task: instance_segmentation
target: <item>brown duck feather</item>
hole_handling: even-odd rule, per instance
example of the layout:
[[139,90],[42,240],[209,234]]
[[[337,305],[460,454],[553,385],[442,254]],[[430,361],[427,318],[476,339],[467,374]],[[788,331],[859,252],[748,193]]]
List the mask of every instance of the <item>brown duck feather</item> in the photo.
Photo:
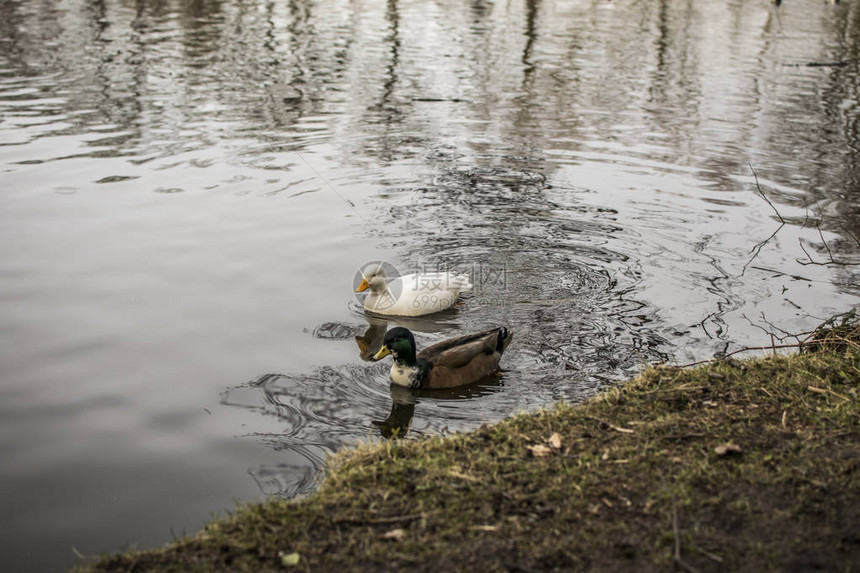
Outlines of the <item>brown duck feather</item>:
[[431,364],[428,377],[421,386],[425,388],[449,388],[473,383],[497,371],[502,354],[512,340],[512,334],[507,328],[499,327],[442,341],[423,350],[417,354],[417,358],[425,360]]

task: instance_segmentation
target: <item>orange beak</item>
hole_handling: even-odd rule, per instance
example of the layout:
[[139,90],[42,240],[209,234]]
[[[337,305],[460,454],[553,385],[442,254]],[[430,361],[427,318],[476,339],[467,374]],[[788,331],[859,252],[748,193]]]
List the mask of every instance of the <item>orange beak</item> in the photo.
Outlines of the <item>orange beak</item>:
[[367,280],[363,279],[359,286],[357,288],[355,292],[362,292],[369,288],[370,286]]

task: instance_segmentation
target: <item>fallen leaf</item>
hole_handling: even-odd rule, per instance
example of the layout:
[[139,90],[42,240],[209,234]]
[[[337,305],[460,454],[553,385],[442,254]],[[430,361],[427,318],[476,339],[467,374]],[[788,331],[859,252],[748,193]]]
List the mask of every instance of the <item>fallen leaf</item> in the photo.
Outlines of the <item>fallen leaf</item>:
[[742,448],[738,445],[732,442],[726,442],[715,447],[714,450],[715,453],[720,456],[724,456],[734,454],[738,454],[742,452]]
[[405,536],[405,531],[400,528],[396,528],[385,533],[380,536],[380,539],[394,541],[398,541],[402,540]]
[[539,444],[532,446],[527,446],[527,449],[531,451],[532,455],[535,457],[545,457],[549,455],[552,451],[551,449],[546,446],[541,444]]
[[288,554],[282,551],[279,554],[281,558],[281,564],[286,567],[289,567],[298,565],[300,560],[300,556],[298,552],[293,552]]
[[547,441],[552,448],[556,450],[560,450],[562,445],[560,433],[556,432],[551,435]]
[[478,525],[470,527],[473,530],[478,531],[493,532],[498,530],[499,528],[497,526],[489,525]]

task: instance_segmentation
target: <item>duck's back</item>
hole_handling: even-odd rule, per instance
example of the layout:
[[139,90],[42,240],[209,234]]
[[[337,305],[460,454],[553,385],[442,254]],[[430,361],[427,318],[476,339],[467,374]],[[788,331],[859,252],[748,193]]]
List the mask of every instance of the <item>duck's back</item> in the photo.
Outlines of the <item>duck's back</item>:
[[365,308],[372,312],[385,315],[408,316],[419,316],[439,312],[452,307],[461,293],[471,290],[472,286],[467,277],[451,273],[439,272],[404,275],[388,283],[388,292],[381,296],[368,297],[365,302]]
[[487,330],[443,341],[427,348],[418,353],[417,357],[426,360],[432,364],[425,386],[436,388],[454,387],[474,383],[497,371],[503,352],[512,340],[512,335],[508,329],[502,327]]

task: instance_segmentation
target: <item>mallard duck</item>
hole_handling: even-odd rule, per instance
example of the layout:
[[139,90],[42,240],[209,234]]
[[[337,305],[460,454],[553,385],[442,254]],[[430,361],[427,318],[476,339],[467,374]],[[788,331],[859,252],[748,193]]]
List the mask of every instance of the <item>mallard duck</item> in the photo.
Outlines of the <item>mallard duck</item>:
[[503,353],[512,340],[512,334],[507,328],[499,327],[442,341],[427,348],[416,354],[416,347],[413,333],[404,327],[397,327],[388,331],[383,340],[383,345],[373,358],[377,361],[389,354],[393,354],[394,362],[389,373],[392,383],[411,388],[450,388],[474,383],[497,371]]
[[450,308],[461,294],[472,290],[472,285],[467,276],[449,272],[436,272],[408,274],[394,279],[389,282],[382,265],[369,267],[363,274],[363,278],[355,292],[361,292],[371,289],[363,303],[365,310],[382,315],[407,316],[418,316],[435,313]]

